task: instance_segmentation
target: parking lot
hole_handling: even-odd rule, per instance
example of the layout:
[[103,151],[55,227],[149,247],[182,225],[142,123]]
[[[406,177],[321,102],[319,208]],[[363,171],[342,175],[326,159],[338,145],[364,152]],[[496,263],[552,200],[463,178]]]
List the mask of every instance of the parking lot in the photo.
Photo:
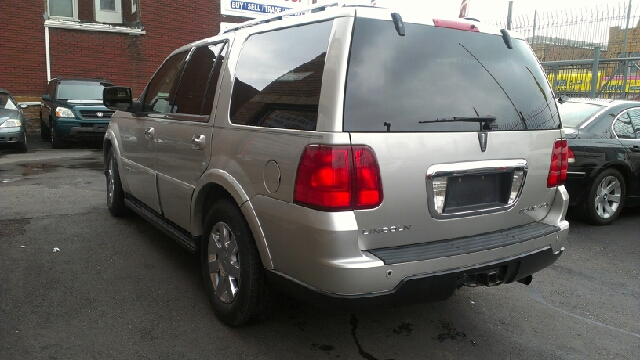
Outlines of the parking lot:
[[627,209],[612,226],[596,227],[584,224],[570,217],[569,247],[557,263],[535,275],[531,285],[512,284],[498,287],[462,288],[448,301],[351,314],[327,311],[284,297],[273,315],[265,322],[241,329],[228,328],[215,319],[203,287],[197,258],[137,216],[120,219],[111,217],[105,206],[105,180],[102,170],[102,151],[97,144],[81,144],[70,149],[52,150],[37,137],[29,137],[29,152],[0,151],[0,359],[178,358],[297,359],[637,359],[640,353],[640,209]]

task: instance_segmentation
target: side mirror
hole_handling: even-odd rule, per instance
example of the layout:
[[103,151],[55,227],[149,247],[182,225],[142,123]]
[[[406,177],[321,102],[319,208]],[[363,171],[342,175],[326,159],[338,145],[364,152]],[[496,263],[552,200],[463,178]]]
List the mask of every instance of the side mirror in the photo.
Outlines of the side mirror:
[[49,94],[43,94],[45,95],[41,95],[43,96],[41,97],[43,101],[51,101],[51,98]]
[[112,110],[117,110],[121,111],[130,112],[131,108],[133,105],[132,92],[131,88],[114,86],[112,87],[107,87],[103,89],[103,104],[108,108]]

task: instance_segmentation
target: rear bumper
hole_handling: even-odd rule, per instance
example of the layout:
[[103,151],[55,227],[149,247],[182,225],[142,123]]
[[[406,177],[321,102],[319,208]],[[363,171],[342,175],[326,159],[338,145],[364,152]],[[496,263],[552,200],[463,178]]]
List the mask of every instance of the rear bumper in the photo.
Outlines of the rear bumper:
[[583,172],[575,171],[570,171],[567,175],[565,186],[569,194],[570,206],[574,206],[578,205],[582,202],[585,195],[592,180],[587,173]]
[[[464,271],[509,262],[519,258],[517,267],[509,266],[509,276],[505,275],[502,282],[510,282],[532,274],[528,269],[536,271],[553,262],[564,248],[570,226],[564,218],[568,204],[568,195],[563,187],[558,187],[555,197],[545,218],[540,221],[472,236],[453,238],[440,241],[366,250],[361,249],[358,242],[358,226],[352,213],[325,213],[299,207],[292,209],[293,205],[264,197],[254,197],[251,202],[257,214],[268,245],[267,250],[273,265],[270,269],[278,284],[287,279],[293,283],[326,296],[341,298],[365,298],[395,292],[409,280],[425,278],[424,284],[446,282],[445,288],[454,289],[459,285],[458,279],[451,280],[450,275],[434,278],[444,274],[464,275]],[[534,261],[528,260],[527,256],[548,249],[553,256],[549,255],[553,260]],[[302,225],[312,223],[317,225],[311,229]]]
[[[348,295],[334,294],[312,288],[276,271],[268,271],[267,276],[270,283],[279,290],[300,299],[324,308],[340,311],[353,311],[405,304],[445,300],[452,296],[457,289],[466,285],[470,286],[481,285],[489,273],[496,274],[500,284],[511,283],[525,278],[551,265],[560,257],[562,250],[555,252],[549,246],[528,253],[505,259],[473,266],[457,268],[433,274],[417,275],[404,278],[391,290],[368,294]],[[483,285],[499,285],[496,283],[487,283]]]

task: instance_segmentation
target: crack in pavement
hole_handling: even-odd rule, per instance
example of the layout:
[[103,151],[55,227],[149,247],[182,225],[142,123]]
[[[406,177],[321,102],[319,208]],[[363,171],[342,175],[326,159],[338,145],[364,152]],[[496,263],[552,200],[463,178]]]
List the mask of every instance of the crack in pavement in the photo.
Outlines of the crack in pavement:
[[369,360],[380,360],[375,357],[369,353],[365,351],[364,350],[357,337],[356,332],[358,327],[359,321],[355,314],[351,314],[350,317],[351,333],[355,341],[356,345],[358,349],[358,352],[364,359]]

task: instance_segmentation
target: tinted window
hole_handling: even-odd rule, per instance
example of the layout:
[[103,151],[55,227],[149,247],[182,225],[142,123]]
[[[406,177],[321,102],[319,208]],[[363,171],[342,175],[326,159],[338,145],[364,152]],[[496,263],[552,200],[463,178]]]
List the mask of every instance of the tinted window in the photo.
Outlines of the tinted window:
[[628,111],[628,114],[631,121],[631,125],[632,125],[635,136],[636,139],[640,139],[640,109],[633,109]]
[[231,103],[231,121],[236,124],[304,130],[316,130],[318,106],[329,36],[332,28],[332,22],[328,21],[254,35],[249,38],[244,45],[238,62]]
[[142,111],[146,112],[169,113],[174,102],[174,96],[177,83],[177,77],[182,67],[183,62],[188,52],[181,52],[167,59],[159,69],[148,84]]
[[102,101],[103,97],[103,91],[105,84],[97,82],[94,83],[90,82],[68,81],[64,81],[59,83],[57,91],[57,99],[68,100],[95,100]]
[[217,60],[212,71],[208,85],[202,112],[202,114],[207,115],[211,114],[213,107],[214,98],[217,90],[217,86],[222,66],[224,64],[224,60],[225,44],[221,44],[213,45],[214,48],[211,50],[218,54]]
[[344,130],[349,131],[371,132],[386,131],[385,122],[390,123],[390,131],[479,131],[479,124],[475,122],[435,122],[436,120],[457,117],[495,116],[499,130],[530,130],[558,128],[560,124],[554,99],[543,71],[525,41],[513,39],[513,49],[508,49],[501,36],[406,23],[406,36],[399,36],[392,21],[356,18],[347,79],[344,119]]
[[616,119],[613,125],[614,132],[615,132],[618,138],[623,139],[631,139],[635,138],[634,131],[628,112],[625,112]]
[[564,127],[576,127],[584,121],[590,118],[603,108],[604,106],[593,104],[580,103],[576,103],[566,102],[568,103],[559,104],[558,109],[562,123]]
[[[175,99],[175,106],[172,107],[172,112],[196,115],[207,115],[211,112],[212,106],[208,104],[208,113],[203,111],[205,96],[211,80],[213,89],[210,93],[215,94],[215,88],[218,76],[212,76],[216,60],[224,44],[217,44],[196,48],[193,52],[182,75]],[[214,102],[212,97],[206,101]]]
[[52,98],[53,98],[55,94],[55,89],[56,83],[57,82],[53,81],[49,83],[47,87],[46,94],[47,94]]
[[19,107],[17,105],[10,96],[6,93],[0,93],[0,109],[15,110]]

